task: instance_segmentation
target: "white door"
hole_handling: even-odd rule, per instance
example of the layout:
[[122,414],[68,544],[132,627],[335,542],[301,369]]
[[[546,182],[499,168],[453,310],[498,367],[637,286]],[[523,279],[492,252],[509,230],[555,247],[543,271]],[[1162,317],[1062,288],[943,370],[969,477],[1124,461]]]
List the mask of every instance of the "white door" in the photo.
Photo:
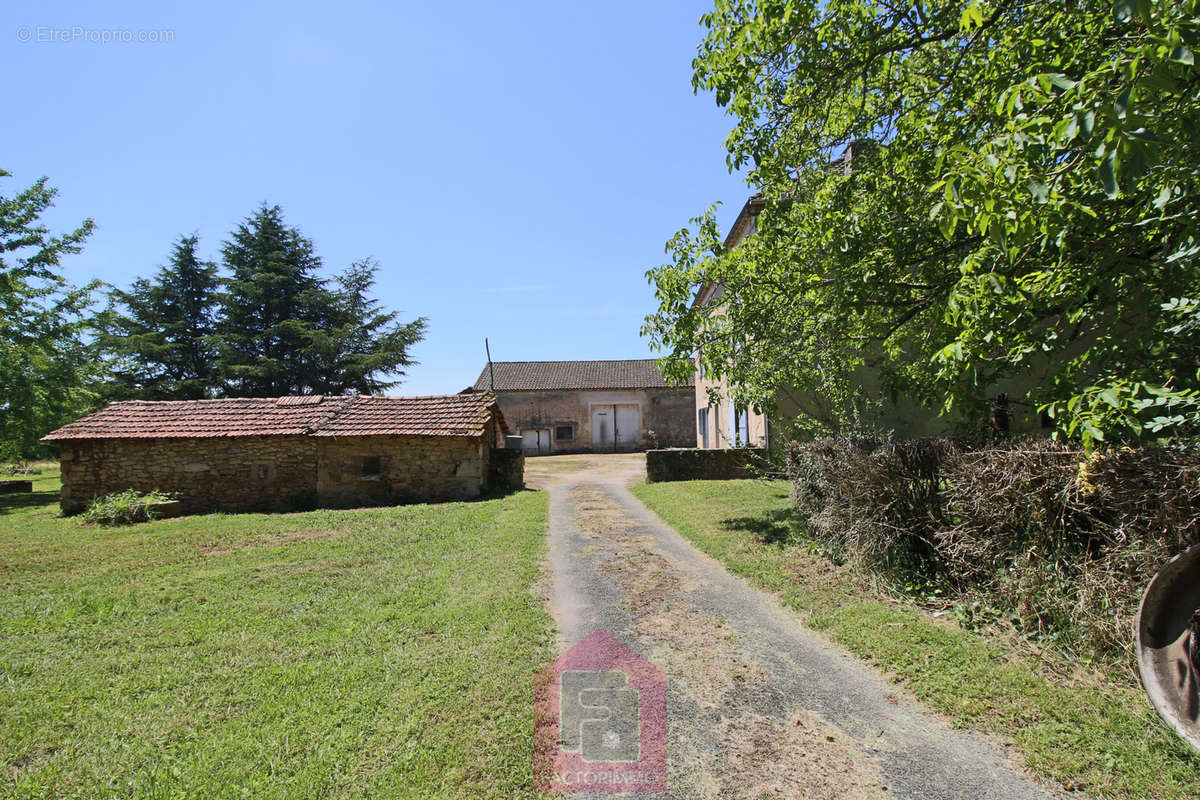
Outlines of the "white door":
[[601,450],[613,448],[613,426],[614,414],[612,406],[595,406],[592,412],[592,421],[593,447]]
[[523,429],[521,432],[523,443],[522,447],[525,453],[529,455],[540,455],[550,453],[550,431],[547,429]]
[[616,405],[616,436],[618,448],[630,448],[636,446],[640,439],[639,414],[638,405]]
[[639,410],[636,404],[608,404],[594,406],[592,412],[593,447],[598,450],[610,450],[632,448],[640,441],[640,426]]

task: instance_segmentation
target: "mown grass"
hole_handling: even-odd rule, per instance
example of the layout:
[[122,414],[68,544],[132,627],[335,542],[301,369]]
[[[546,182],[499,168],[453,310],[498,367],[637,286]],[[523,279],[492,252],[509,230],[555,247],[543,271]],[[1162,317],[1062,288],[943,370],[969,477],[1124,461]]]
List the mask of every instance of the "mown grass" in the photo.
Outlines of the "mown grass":
[[1003,640],[966,631],[951,623],[932,619],[915,606],[874,595],[846,570],[832,565],[808,546],[790,516],[785,481],[697,481],[640,485],[632,492],[679,532],[734,573],[779,596],[784,603],[802,614],[803,621],[873,664],[960,726],[976,728],[1012,740],[1029,768],[1044,779],[1095,798],[1155,798],[1189,800],[1200,797],[1200,758],[1170,733],[1151,710],[1140,690],[1091,673],[1083,680],[1054,680]]
[[119,529],[91,528],[57,517],[57,473],[36,475],[34,495],[0,495],[0,793],[7,797],[527,797],[532,793],[532,674],[553,657],[553,624],[532,591],[545,550],[546,498],[530,491],[484,502],[282,515],[212,515],[150,522]]

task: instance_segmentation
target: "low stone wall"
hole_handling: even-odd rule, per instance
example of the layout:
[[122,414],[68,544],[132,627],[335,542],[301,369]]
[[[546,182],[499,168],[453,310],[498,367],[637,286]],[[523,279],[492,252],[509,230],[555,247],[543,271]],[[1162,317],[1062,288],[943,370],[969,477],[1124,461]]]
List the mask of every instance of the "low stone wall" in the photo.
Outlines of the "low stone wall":
[[753,448],[715,449],[690,449],[651,450],[646,453],[647,481],[652,482],[662,482],[704,479],[711,480],[749,478],[757,476],[753,467],[766,457],[766,450]]
[[500,493],[515,491],[524,488],[524,476],[525,456],[523,450],[513,449],[495,449],[490,452],[488,486],[489,491]]

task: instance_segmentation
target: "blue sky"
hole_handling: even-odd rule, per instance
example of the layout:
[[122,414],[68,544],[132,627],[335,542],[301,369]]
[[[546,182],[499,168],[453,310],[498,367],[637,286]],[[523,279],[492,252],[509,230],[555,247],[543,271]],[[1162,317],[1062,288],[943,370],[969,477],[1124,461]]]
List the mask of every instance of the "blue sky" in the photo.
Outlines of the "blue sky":
[[[368,255],[382,264],[377,294],[386,306],[430,318],[428,337],[413,352],[420,362],[394,394],[454,393],[474,381],[484,361],[483,338],[489,336],[496,360],[627,358],[653,355],[638,334],[641,318],[655,306],[643,272],[664,260],[664,241],[712,202],[723,201],[720,219],[728,227],[748,192],[743,181],[726,170],[722,141],[731,122],[707,95],[694,96],[689,83],[705,0],[666,0],[652,3],[277,3],[32,3],[8,9],[0,36],[0,68],[9,77],[0,165],[14,175],[0,183],[6,196],[45,174],[61,193],[48,222],[58,231],[90,215],[99,227],[82,254],[69,258],[64,271],[76,283],[96,276],[122,286],[162,264],[178,234],[197,232],[204,253],[215,258],[225,234],[263,201],[283,206],[289,222],[313,239],[329,273]],[[165,41],[102,41],[110,33]]]

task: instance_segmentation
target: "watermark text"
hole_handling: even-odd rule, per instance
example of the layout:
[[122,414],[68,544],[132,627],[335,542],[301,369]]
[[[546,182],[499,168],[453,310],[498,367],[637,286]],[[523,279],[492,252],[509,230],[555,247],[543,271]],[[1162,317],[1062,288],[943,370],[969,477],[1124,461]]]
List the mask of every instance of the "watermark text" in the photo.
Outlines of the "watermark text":
[[41,25],[37,26],[22,26],[16,29],[16,39],[23,43],[70,43],[105,44],[169,43],[175,41],[175,31],[171,29],[92,28],[78,25],[61,27]]

